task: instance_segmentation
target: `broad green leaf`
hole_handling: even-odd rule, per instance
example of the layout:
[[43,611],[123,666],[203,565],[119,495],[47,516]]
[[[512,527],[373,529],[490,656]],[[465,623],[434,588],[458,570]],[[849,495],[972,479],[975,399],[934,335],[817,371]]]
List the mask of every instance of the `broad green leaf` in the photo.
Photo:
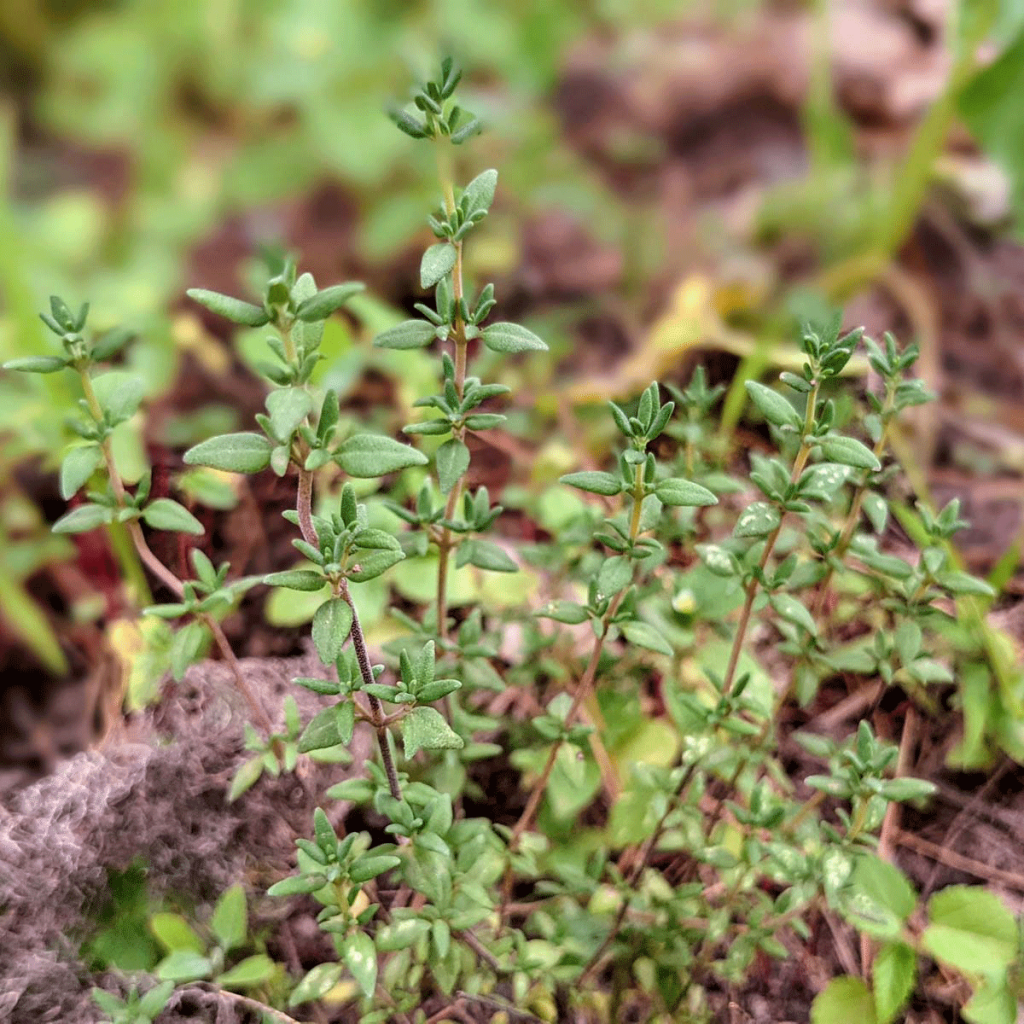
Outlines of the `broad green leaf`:
[[266,586],[282,587],[305,592],[314,592],[320,590],[327,582],[324,576],[315,571],[298,569],[272,573],[263,577],[262,581]]
[[242,944],[246,937],[248,926],[247,909],[245,891],[241,884],[235,884],[225,891],[218,901],[210,921],[210,927],[222,948],[227,952]]
[[60,473],[60,491],[63,498],[68,501],[89,479],[103,460],[103,452],[96,443],[82,446],[74,447],[69,450],[62,461]]
[[364,284],[357,282],[347,282],[323,289],[311,297],[301,302],[296,309],[296,316],[300,321],[311,322],[325,319],[338,310],[354,296],[364,290]]
[[156,975],[163,981],[169,981],[180,983],[208,978],[213,970],[212,963],[207,957],[192,951],[178,950],[169,954],[156,968]]
[[201,939],[182,916],[174,913],[156,913],[150,919],[150,928],[154,935],[168,952],[183,951],[191,951],[197,953],[204,953],[205,945]]
[[343,598],[332,598],[322,604],[317,610],[313,618],[312,635],[315,647],[322,662],[327,665],[333,664],[339,656],[351,629],[353,618],[352,609]]
[[420,272],[421,286],[425,289],[432,289],[454,269],[457,254],[455,246],[448,242],[440,242],[429,247],[424,253],[421,261]]
[[145,393],[145,386],[143,380],[134,374],[124,371],[112,371],[93,378],[92,383],[98,402],[112,425],[123,422],[135,414]]
[[766,502],[754,502],[744,510],[739,519],[734,530],[734,536],[741,538],[750,537],[763,537],[769,535],[780,525],[780,514],[778,508]]
[[930,923],[922,935],[922,943],[925,949],[940,961],[969,974],[990,973],[1009,966],[1016,957],[1017,931],[1013,916],[995,893],[979,887],[958,885],[951,886],[932,896],[928,905]]
[[803,423],[802,417],[784,396],[760,383],[749,379],[745,384],[746,389],[752,401],[768,422],[779,427],[787,426],[800,429]]
[[338,715],[335,707],[330,707],[322,710],[310,721],[302,733],[298,743],[298,749],[300,753],[307,753],[311,751],[332,747],[342,742],[338,728]]
[[357,563],[347,570],[347,576],[350,581],[360,583],[371,580],[379,576],[390,567],[400,562],[406,557],[404,552],[400,550],[375,550],[368,553],[360,553]]
[[343,965],[336,963],[322,963],[311,969],[293,990],[288,999],[288,1007],[292,1008],[302,1003],[321,999],[336,986],[344,970]]
[[464,744],[462,739],[453,731],[439,712],[429,707],[416,707],[401,720],[401,730],[404,746],[404,754],[407,759],[411,758],[421,749],[431,750],[444,749],[461,749]]
[[250,474],[259,472],[268,467],[274,446],[264,435],[251,432],[243,432],[212,437],[185,452],[183,460],[187,465],[199,465],[226,471]]
[[211,311],[228,319],[235,323],[250,327],[259,327],[269,323],[270,317],[262,307],[209,290],[193,288],[186,291],[188,296]]
[[430,922],[419,918],[406,918],[394,921],[378,930],[376,938],[376,946],[380,952],[391,952],[407,948],[413,945],[430,931]]
[[633,576],[633,566],[629,559],[624,556],[617,555],[606,559],[602,564],[598,574],[597,585],[598,593],[604,598],[610,598],[624,589],[631,583]]
[[658,484],[655,492],[657,496],[664,504],[674,506],[698,507],[714,505],[718,503],[717,497],[708,489],[695,483],[682,479],[670,479]]
[[548,347],[539,337],[521,325],[509,322],[498,322],[483,329],[481,336],[485,345],[493,351],[509,353],[517,353],[527,351],[546,351]]
[[917,961],[916,953],[903,942],[892,942],[883,946],[875,960],[872,973],[875,1009],[878,1024],[890,1024],[894,1021],[916,985]]
[[488,212],[494,200],[498,178],[497,170],[489,169],[482,172],[467,184],[460,199],[460,206],[468,219],[477,214]]
[[9,371],[40,373],[46,374],[56,372],[62,369],[67,365],[67,361],[61,357],[43,356],[31,356],[10,360],[3,363],[1,369]]
[[863,853],[857,856],[852,876],[843,894],[841,909],[844,917],[862,931],[877,938],[896,939],[901,933],[906,920],[916,907],[916,897],[912,886],[898,868],[872,854]]
[[784,619],[795,624],[812,636],[817,636],[817,625],[813,617],[804,604],[790,594],[782,593],[776,593],[771,596],[770,601],[772,608]]
[[383,332],[376,337],[373,343],[376,347],[404,350],[409,349],[427,347],[435,339],[437,328],[426,320],[409,319]]
[[876,1019],[873,998],[864,981],[858,978],[848,977],[841,977],[833,979],[813,1001],[811,1009],[811,1024],[878,1024]]
[[881,464],[872,451],[863,444],[855,439],[842,435],[831,435],[820,440],[820,444],[825,457],[831,461],[857,468],[876,471],[881,469]]
[[218,976],[216,980],[218,984],[228,989],[241,989],[250,988],[264,983],[272,977],[276,969],[275,963],[265,954],[256,954],[245,959],[226,972]]
[[608,496],[619,494],[624,489],[624,484],[619,476],[608,472],[592,471],[583,471],[562,476],[558,482],[592,493]]
[[646,622],[637,620],[620,624],[620,628],[623,634],[630,643],[669,656],[673,655],[673,649],[659,631]]
[[385,436],[361,434],[348,438],[340,447],[335,458],[337,462],[346,473],[356,478],[372,478],[381,476],[413,466],[426,465],[429,460],[421,452]]
[[155,529],[198,535],[204,534],[205,530],[199,520],[180,504],[172,499],[166,498],[157,498],[144,508],[141,518],[151,527]]
[[61,517],[52,527],[53,533],[80,533],[87,532],[112,521],[113,517],[113,511],[107,507],[89,503],[78,506]]
[[306,390],[296,387],[275,389],[267,396],[266,403],[272,430],[277,440],[283,443],[288,442],[298,427],[313,410],[314,406],[312,397]]
[[468,448],[460,439],[452,438],[441,445],[436,454],[436,463],[439,482],[442,493],[448,494],[454,487],[467,470],[470,463],[470,453]]
[[361,931],[357,931],[348,935],[341,941],[340,950],[344,963],[366,996],[370,996],[375,992],[378,965],[376,948],[368,935]]

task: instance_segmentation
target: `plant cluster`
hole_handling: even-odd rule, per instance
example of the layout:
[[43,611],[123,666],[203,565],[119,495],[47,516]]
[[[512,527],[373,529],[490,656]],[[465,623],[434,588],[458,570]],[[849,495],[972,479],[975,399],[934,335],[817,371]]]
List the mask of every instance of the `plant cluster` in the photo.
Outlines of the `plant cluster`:
[[[796,736],[820,770],[794,782],[781,757],[782,709],[810,704],[823,683],[841,676],[877,695],[898,686],[913,707],[929,708],[951,676],[950,611],[991,595],[990,587],[957,568],[949,541],[963,525],[957,506],[898,510],[920,538],[920,556],[912,563],[882,548],[895,468],[889,445],[903,411],[930,398],[912,372],[917,349],[840,331],[840,318],[801,331],[802,368],[781,375],[788,392],[747,380],[747,392],[777,451],[752,454],[745,478],[730,477],[710,424],[719,393],[700,372],[670,401],[655,381],[634,400],[607,407],[622,448],[610,465],[563,475],[560,538],[543,553],[548,593],[534,610],[451,612],[451,565],[508,574],[520,568],[497,531],[503,511],[473,479],[469,436],[499,428],[510,388],[469,375],[469,359],[481,346],[503,355],[543,352],[546,344],[521,324],[493,320],[495,287],[466,288],[463,254],[495,203],[498,173],[487,169],[459,187],[452,152],[481,128],[453,99],[461,74],[449,59],[394,118],[399,129],[436,152],[441,199],[427,221],[436,239],[421,257],[420,286],[434,297],[374,340],[379,349],[438,351],[437,392],[415,402],[426,414],[402,430],[421,447],[359,430],[334,391],[314,384],[325,322],[360,291],[355,283],[322,288],[289,260],[271,268],[258,303],[197,289],[189,296],[239,326],[268,330],[269,358],[259,366],[270,387],[256,429],[207,438],[184,454],[187,465],[235,473],[271,472],[295,481],[296,562],[264,577],[236,579],[194,547],[192,580],[181,580],[150,550],[143,527],[201,535],[204,526],[178,500],[152,496],[147,475],[130,492],[119,471],[110,436],[139,406],[143,392],[124,370],[97,371],[128,339],[120,333],[90,337],[85,318],[56,298],[44,319],[64,351],[7,364],[29,372],[75,371],[85,396],[60,476],[64,496],[86,495],[54,526],[58,532],[123,531],[135,556],[172,597],[145,610],[159,620],[178,621],[169,662],[178,678],[212,641],[231,666],[254,719],[230,799],[309,756],[343,761],[359,727],[368,728],[377,746],[363,773],[329,788],[296,852],[295,872],[271,885],[270,896],[305,900],[336,954],[293,980],[262,951],[232,962],[246,942],[247,906],[240,887],[223,895],[202,935],[178,915],[158,914],[150,926],[168,953],[155,972],[163,984],[125,1002],[98,991],[96,1000],[113,1021],[155,1020],[173,984],[203,979],[265,1001],[272,1020],[345,992],[363,1023],[440,1021],[456,1005],[551,1022],[569,1008],[598,1020],[713,1020],[716,993],[743,986],[765,958],[787,959],[826,915],[864,936],[857,974],[836,979],[814,1001],[814,1022],[894,1021],[912,996],[926,957],[962,974],[973,994],[962,1013],[978,1024],[1012,1024],[1022,961],[1018,924],[992,894],[962,886],[934,894],[922,916],[913,886],[886,854],[901,804],[923,802],[934,787],[901,771],[900,745],[880,736],[866,717],[845,743],[809,731]],[[305,724],[289,699],[281,733],[248,688],[219,623],[255,583],[317,597],[310,636],[324,671],[294,683],[324,698],[323,708]],[[437,566],[429,603],[392,614],[405,631],[373,659],[360,618],[360,588],[412,556]],[[471,816],[466,805],[483,795],[473,766],[508,751],[526,793],[510,819]],[[841,400],[839,379],[862,345],[879,382],[862,417]],[[519,683],[530,693],[526,721],[489,714],[491,691]],[[339,835],[329,800],[361,806],[375,830]],[[783,666],[777,688],[760,660],[769,636]],[[519,633],[520,663],[498,654],[511,624]],[[600,824],[578,824],[592,805]]]

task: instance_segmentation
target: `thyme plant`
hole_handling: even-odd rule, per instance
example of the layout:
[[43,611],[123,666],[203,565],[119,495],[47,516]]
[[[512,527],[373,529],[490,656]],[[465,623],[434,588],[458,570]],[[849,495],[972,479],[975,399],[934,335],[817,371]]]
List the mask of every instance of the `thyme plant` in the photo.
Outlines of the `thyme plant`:
[[[124,371],[97,372],[128,339],[123,333],[90,336],[85,317],[55,298],[45,319],[63,353],[16,361],[9,369],[76,372],[85,398],[60,475],[64,497],[87,493],[54,527],[59,533],[123,527],[134,553],[172,598],[146,610],[181,625],[174,636],[176,676],[213,640],[230,666],[254,719],[229,799],[240,799],[265,774],[293,770],[303,755],[335,757],[367,726],[376,746],[363,771],[329,788],[296,850],[296,868],[268,891],[312,907],[335,955],[291,979],[262,952],[224,967],[246,942],[246,900],[241,888],[229,889],[200,933],[175,914],[151,922],[169,954],[156,970],[163,983],[125,1001],[98,990],[95,1000],[113,1021],[154,1020],[171,995],[167,985],[202,980],[264,1000],[265,1019],[285,1020],[348,987],[362,1024],[453,1020],[468,1006],[522,1020],[710,1021],[768,959],[787,960],[825,919],[862,936],[861,957],[813,1000],[815,1024],[895,1021],[913,994],[923,956],[960,973],[973,993],[962,1013],[979,1024],[1012,1024],[1022,965],[1018,923],[992,893],[961,886],[934,894],[925,908],[889,855],[901,805],[926,801],[934,786],[902,771],[912,734],[881,736],[869,712],[888,686],[925,709],[954,677],[941,627],[958,602],[991,595],[987,585],[955,567],[948,542],[963,525],[957,504],[917,511],[920,556],[907,561],[882,547],[897,467],[889,445],[904,410],[931,397],[912,373],[918,350],[841,331],[839,318],[801,331],[802,372],[781,374],[786,391],[752,380],[745,387],[777,454],[752,453],[743,478],[729,474],[712,425],[719,395],[699,370],[684,390],[653,382],[636,399],[607,405],[622,448],[607,465],[562,476],[556,541],[529,556],[546,569],[547,591],[536,607],[503,614],[484,606],[452,614],[451,565],[512,574],[519,564],[492,535],[503,510],[473,481],[469,436],[498,428],[510,388],[470,375],[478,346],[512,356],[543,352],[546,344],[524,326],[494,319],[495,287],[466,281],[464,252],[494,204],[499,175],[486,169],[459,186],[457,151],[481,126],[454,101],[461,74],[449,59],[394,117],[398,129],[435,151],[440,199],[427,222],[436,239],[421,256],[419,314],[377,335],[376,347],[437,352],[437,392],[416,400],[426,415],[402,429],[417,445],[357,429],[334,393],[313,384],[325,322],[361,288],[352,282],[322,289],[288,260],[273,271],[256,303],[198,289],[190,297],[239,326],[268,329],[267,398],[255,429],[209,438],[185,453],[186,464],[237,473],[272,472],[293,482],[296,562],[261,578],[270,587],[321,595],[310,632],[323,672],[294,682],[325,700],[308,723],[289,697],[282,732],[251,693],[218,623],[256,579],[233,579],[196,547],[189,581],[178,578],[150,549],[143,527],[201,535],[203,525],[175,498],[152,496],[148,475],[131,490],[119,473],[110,437],[140,407],[141,389]],[[371,653],[360,618],[359,588],[405,559],[435,553],[433,600],[415,611],[392,609],[405,634]],[[795,734],[814,770],[794,781],[782,756],[784,709],[810,705],[822,684],[840,677],[868,694],[857,730],[844,740],[806,730]],[[848,363],[862,344],[881,387],[862,416],[835,401]],[[475,765],[507,756],[522,793],[485,793]],[[526,692],[525,716],[492,716],[488,699],[509,684]],[[368,509],[354,480],[383,480],[391,519]],[[431,467],[411,501],[395,500],[387,481]],[[331,800],[360,807],[368,830],[348,832]],[[518,657],[499,656],[508,626],[516,628]],[[483,797],[492,817],[473,816]]]

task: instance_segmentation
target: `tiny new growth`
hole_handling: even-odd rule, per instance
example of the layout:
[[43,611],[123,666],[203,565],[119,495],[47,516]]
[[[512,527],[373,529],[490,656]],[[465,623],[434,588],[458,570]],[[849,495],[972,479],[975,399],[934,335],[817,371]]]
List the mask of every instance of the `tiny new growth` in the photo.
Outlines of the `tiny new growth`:
[[[215,647],[246,707],[245,751],[225,794],[242,807],[283,772],[310,782],[305,757],[336,764],[366,757],[323,791],[291,864],[260,864],[195,915],[154,912],[146,924],[166,953],[148,977],[92,996],[111,1022],[153,1021],[192,985],[269,1020],[336,1019],[409,1024],[461,1019],[712,1022],[832,934],[861,954],[811,996],[814,1024],[897,1022],[933,962],[954,980],[966,1020],[1009,1024],[1022,977],[1018,922],[993,893],[955,885],[922,899],[892,855],[904,805],[924,806],[936,787],[914,775],[915,724],[946,702],[963,705],[962,646],[986,655],[983,611],[994,590],[962,569],[951,541],[964,526],[956,500],[940,510],[904,501],[898,461],[902,414],[932,397],[914,372],[918,348],[841,329],[841,316],[799,328],[800,370],[745,384],[755,445],[731,451],[714,418],[723,390],[699,366],[685,386],[654,381],[637,395],[605,394],[599,422],[570,408],[560,425],[585,469],[533,479],[528,468],[498,495],[516,514],[507,516],[474,472],[471,439],[504,426],[520,395],[472,373],[505,360],[540,360],[549,346],[525,326],[498,319],[494,284],[470,280],[473,252],[499,191],[497,170],[463,171],[482,124],[455,101],[462,74],[450,59],[391,118],[416,144],[431,147],[438,177],[413,319],[396,318],[371,343],[431,369],[434,393],[415,396],[416,420],[401,426],[394,409],[373,410],[377,433],[358,427],[349,394],[319,384],[326,321],[340,313],[358,324],[360,283],[321,286],[290,259],[273,262],[254,301],[196,288],[190,298],[238,327],[266,331],[264,409],[242,430],[205,439],[184,452],[185,465],[234,474],[274,473],[287,493],[291,556],[266,575],[241,577],[191,545],[183,579],[150,548],[148,530],[204,537],[204,525],[182,499],[152,495],[151,473],[127,480],[116,461],[115,433],[140,412],[145,390],[129,371],[105,368],[131,339],[129,331],[90,332],[87,305],[75,312],[56,296],[43,317],[61,352],[8,362],[6,370],[75,373],[83,395],[60,471],[60,494],[73,505],[53,526],[61,534],[106,529],[138,611],[169,632],[167,666],[176,680]],[[306,596],[316,669],[291,681],[320,702],[305,722],[294,695],[272,710],[253,692],[220,624],[258,584]],[[293,953],[250,925],[250,906],[266,921],[310,912],[324,937]],[[858,701],[859,724],[821,732],[815,701],[842,686]],[[886,530],[896,517],[917,551],[895,554]],[[856,354],[873,370],[865,391],[848,385]],[[899,721],[876,713],[889,693],[906,709]],[[412,565],[427,577],[402,590],[395,581]],[[539,410],[510,421],[553,430]],[[531,542],[513,542],[520,519]]]

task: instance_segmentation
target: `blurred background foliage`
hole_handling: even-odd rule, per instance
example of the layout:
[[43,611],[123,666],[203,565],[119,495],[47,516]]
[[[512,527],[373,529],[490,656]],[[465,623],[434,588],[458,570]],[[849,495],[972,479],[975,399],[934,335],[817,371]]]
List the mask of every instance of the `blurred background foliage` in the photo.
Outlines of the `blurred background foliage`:
[[[190,284],[236,293],[255,273],[260,250],[291,248],[323,283],[358,277],[370,285],[355,324],[338,320],[328,331],[324,379],[350,392],[371,365],[391,381],[397,406],[424,390],[407,355],[400,373],[358,341],[386,325],[414,300],[415,260],[428,233],[421,214],[435,197],[423,147],[411,147],[383,113],[445,51],[466,69],[465,101],[489,126],[464,171],[501,166],[500,201],[485,238],[471,249],[471,276],[502,280],[511,314],[526,317],[552,343],[553,359],[530,364],[529,394],[556,390],[575,404],[631,395],[655,376],[685,384],[698,350],[728,388],[721,443],[742,421],[745,379],[793,361],[793,318],[845,303],[871,333],[889,328],[922,344],[924,373],[952,407],[1004,432],[982,457],[956,440],[937,454],[941,423],[924,415],[903,449],[920,497],[934,482],[934,467],[972,464],[1020,474],[1024,427],[986,382],[1006,359],[1019,380],[1024,364],[1003,352],[1012,318],[986,335],[995,354],[974,373],[949,378],[950,367],[973,361],[967,313],[950,321],[948,275],[969,278],[964,301],[998,304],[1024,273],[1018,242],[1024,197],[1024,8],[1012,0],[790,0],[591,0],[587,2],[444,0],[3,0],[0,17],[0,360],[49,350],[38,313],[51,293],[90,303],[99,330],[126,322],[139,332],[127,361],[145,380],[157,417],[125,424],[117,443],[124,476],[137,479],[157,449],[170,452],[235,422],[232,386],[258,338],[241,334],[229,348],[181,297]],[[0,374],[0,679],[13,679],[34,664],[57,676],[90,663],[76,629],[111,613],[102,552],[49,536],[46,525],[62,511],[51,480],[76,396],[70,375],[23,378]],[[974,560],[1012,593],[1021,537],[1019,514]],[[199,505],[222,510],[240,499],[223,480],[186,475],[179,482]],[[573,446],[536,437],[534,477],[542,483],[573,464]],[[226,379],[219,394],[199,400],[188,376]],[[1012,262],[1011,271],[992,270],[993,251]]]

